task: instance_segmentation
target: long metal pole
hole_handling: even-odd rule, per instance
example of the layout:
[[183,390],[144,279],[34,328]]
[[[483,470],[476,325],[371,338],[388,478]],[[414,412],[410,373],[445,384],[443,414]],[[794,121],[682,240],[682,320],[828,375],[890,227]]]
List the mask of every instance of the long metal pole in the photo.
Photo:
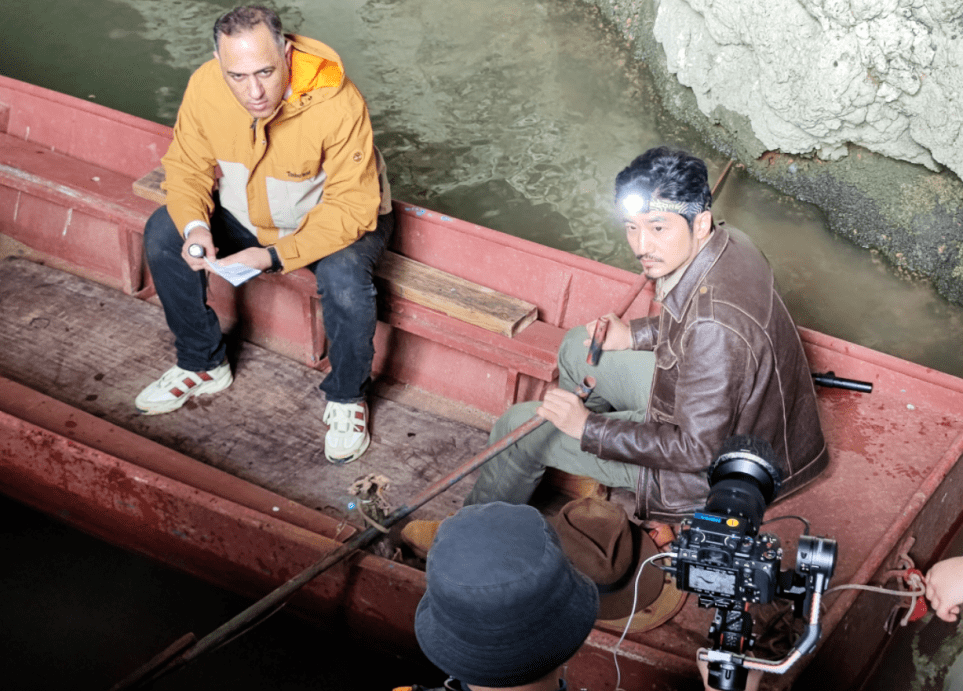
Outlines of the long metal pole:
[[[302,587],[335,564],[379,538],[384,533],[374,527],[369,527],[246,609],[173,659],[168,658],[183,649],[183,642],[187,637],[182,638],[180,647],[173,646],[169,649],[112,687],[110,691],[122,691],[136,686],[146,681],[153,681],[185,665],[239,632],[262,616],[283,605],[287,599]],[[534,417],[460,466],[456,470],[433,483],[412,499],[410,503],[400,507],[387,516],[380,526],[389,528],[464,478],[510,446],[529,434],[545,422],[539,415]],[[648,280],[641,273],[616,308],[615,313],[621,318],[632,304]],[[576,392],[584,401],[595,387],[595,380],[588,376]],[[733,164],[730,160],[711,191],[713,195]]]
[[[185,650],[181,647],[171,651],[178,656],[170,660],[170,655],[161,654],[112,687],[110,691],[120,691],[136,687],[144,682],[151,682],[182,667],[245,629],[252,623],[281,606],[298,590],[332,566],[381,537],[384,533],[376,527],[369,527],[301,572]],[[391,512],[380,525],[385,528],[389,528],[452,486],[546,422],[541,416],[536,416],[465,462],[452,472],[428,486],[408,503]],[[576,392],[584,401],[595,386],[595,379],[588,377]]]

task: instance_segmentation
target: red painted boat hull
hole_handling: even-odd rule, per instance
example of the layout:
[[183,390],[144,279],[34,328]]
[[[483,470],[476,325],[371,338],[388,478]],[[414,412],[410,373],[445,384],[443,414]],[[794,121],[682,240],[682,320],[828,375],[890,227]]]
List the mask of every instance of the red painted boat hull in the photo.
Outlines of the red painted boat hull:
[[[5,380],[0,382],[0,491],[121,546],[140,552],[250,597],[261,596],[337,546],[338,524],[318,513],[128,433],[104,421]],[[872,395],[821,390],[820,410],[833,458],[830,470],[807,490],[777,503],[769,513],[811,517],[815,534],[837,538],[841,550],[834,582],[875,582],[907,551],[923,568],[937,558],[958,525],[963,487],[963,381],[823,334],[801,330],[811,368],[873,383]],[[391,300],[378,327],[376,368],[381,375],[496,416],[512,401],[537,398],[554,375],[554,353],[563,332],[617,305],[636,277],[632,274],[397,201],[398,228],[393,250],[538,306],[540,320],[513,339],[451,320],[404,300]],[[131,195],[131,183],[157,166],[170,138],[170,129],[0,76],[0,232],[26,245],[34,257],[142,298],[152,294],[140,240],[144,220],[156,205]],[[422,572],[365,553],[328,571],[299,593],[291,605],[307,617],[364,632],[400,649],[414,650],[413,613],[425,585]],[[324,334],[311,278],[296,274],[259,278],[237,301],[224,285],[213,289],[215,305],[225,319],[243,318],[251,340],[313,367],[323,358]],[[886,641],[881,629],[891,602],[850,591],[828,598],[818,652],[782,677],[767,677],[765,688],[816,688],[832,677],[834,689],[856,688]],[[697,634],[706,631],[707,617],[686,608],[681,625],[693,634],[692,644],[669,641],[657,630],[621,643],[618,654],[624,687],[633,689],[702,688],[693,673]],[[613,636],[596,630],[569,668],[571,688],[614,689]],[[652,292],[642,293],[628,315],[646,314]],[[272,316],[279,300],[289,307],[280,318]]]

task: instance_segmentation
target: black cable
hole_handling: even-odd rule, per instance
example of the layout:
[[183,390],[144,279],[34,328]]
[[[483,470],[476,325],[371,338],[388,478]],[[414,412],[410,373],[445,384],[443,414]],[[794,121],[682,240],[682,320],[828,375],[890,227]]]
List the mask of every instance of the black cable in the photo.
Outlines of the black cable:
[[799,516],[791,515],[786,515],[777,517],[765,521],[760,525],[767,525],[767,524],[786,519],[793,519],[798,520],[803,523],[805,527],[803,535],[809,535],[811,527],[809,522],[804,518]]

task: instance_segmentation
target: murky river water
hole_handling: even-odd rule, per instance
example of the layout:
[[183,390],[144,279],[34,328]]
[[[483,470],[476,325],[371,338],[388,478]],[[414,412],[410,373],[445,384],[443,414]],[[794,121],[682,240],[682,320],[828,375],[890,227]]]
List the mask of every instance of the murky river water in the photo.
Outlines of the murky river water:
[[[725,158],[702,145],[691,131],[662,112],[643,67],[632,63],[622,39],[605,29],[593,9],[576,0],[338,0],[289,0],[277,5],[288,29],[325,40],[342,55],[349,73],[368,99],[378,143],[387,158],[395,196],[478,223],[625,268],[636,267],[611,212],[614,175],[642,150],[664,142],[684,146],[707,159],[713,179],[726,163]],[[716,215],[750,234],[771,260],[797,323],[963,377],[963,309],[941,300],[928,285],[903,278],[888,264],[827,231],[822,213],[752,180],[736,167],[725,182],[714,208]],[[234,3],[193,0],[5,0],[0,72],[170,125],[191,70],[211,55],[210,28],[215,17]]]
[[[614,175],[641,151],[663,142],[684,146],[707,160],[714,180],[727,161],[662,111],[642,65],[633,64],[621,38],[606,29],[592,9],[575,0],[289,0],[276,4],[288,29],[326,41],[342,55],[349,73],[368,99],[378,142],[387,159],[395,197],[624,268],[636,266],[611,211]],[[800,324],[963,377],[963,308],[947,304],[925,283],[904,278],[883,261],[828,232],[821,213],[752,180],[736,167],[726,180],[714,208],[716,215],[750,234],[771,260],[793,315]],[[235,3],[228,1],[174,0],[4,0],[0,73],[62,91],[166,124],[172,124],[180,97],[191,71],[211,55],[210,30],[214,18]]]

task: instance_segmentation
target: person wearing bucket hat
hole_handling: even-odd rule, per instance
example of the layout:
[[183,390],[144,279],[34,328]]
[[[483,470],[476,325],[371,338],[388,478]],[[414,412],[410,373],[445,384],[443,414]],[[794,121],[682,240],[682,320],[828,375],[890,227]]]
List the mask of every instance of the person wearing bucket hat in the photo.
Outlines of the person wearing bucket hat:
[[534,507],[496,502],[462,509],[442,522],[427,560],[425,593],[416,610],[415,623],[416,639],[427,658],[450,677],[444,688],[468,691],[491,688],[536,691],[566,689],[561,667],[578,651],[596,623],[600,599],[595,583],[575,568],[563,549],[557,532]]
[[644,632],[663,624],[680,611],[686,600],[686,593],[676,588],[672,577],[652,563],[645,562],[661,552],[651,537],[633,522],[619,505],[592,497],[585,497],[568,502],[551,521],[559,535],[564,550],[577,569],[592,579],[601,594],[597,626],[612,631]]

